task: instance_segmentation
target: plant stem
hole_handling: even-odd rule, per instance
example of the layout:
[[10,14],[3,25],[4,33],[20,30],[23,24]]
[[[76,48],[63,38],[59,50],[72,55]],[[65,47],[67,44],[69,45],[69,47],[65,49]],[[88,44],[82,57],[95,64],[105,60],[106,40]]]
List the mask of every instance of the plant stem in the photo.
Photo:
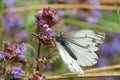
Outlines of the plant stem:
[[38,60],[40,58],[40,54],[41,42],[39,38],[38,50],[37,56]]
[[[52,7],[58,9],[71,9],[75,8],[80,9],[93,9],[106,10],[116,10],[116,9],[116,7],[114,6],[101,5],[97,6],[86,4],[73,4],[75,5],[71,4],[40,4],[42,5],[30,6],[18,8],[15,8],[7,9],[3,12],[7,13],[10,12],[14,10],[16,12],[22,12],[32,10],[36,10],[41,9],[45,7]],[[120,7],[117,8],[119,11],[120,9]],[[72,5],[74,6],[71,6]]]
[[117,77],[119,77],[120,76],[120,72],[103,72],[101,73],[88,73],[84,74],[72,75],[68,76],[70,75],[66,76],[68,75],[65,76],[61,75],[47,76],[46,75],[46,80],[53,80],[62,79],[66,79],[79,78],[90,78],[103,77],[114,77],[112,76]]
[[[116,65],[107,66],[103,67],[95,68],[84,70],[85,73],[95,72],[102,71],[111,70],[120,69],[120,64],[118,64]],[[76,75],[80,73],[78,72],[73,72],[75,73],[68,72],[70,73],[61,74],[64,75]]]

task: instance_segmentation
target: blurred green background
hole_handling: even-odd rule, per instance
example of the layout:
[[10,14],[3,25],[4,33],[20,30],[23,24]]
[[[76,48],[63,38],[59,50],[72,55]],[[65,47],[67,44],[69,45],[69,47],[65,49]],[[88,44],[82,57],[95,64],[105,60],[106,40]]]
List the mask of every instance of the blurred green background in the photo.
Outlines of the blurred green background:
[[[31,35],[35,30],[36,29],[35,16],[39,10],[47,4],[71,4],[72,9],[67,9],[67,8],[63,6],[65,8],[59,8],[54,7],[56,10],[56,18],[60,20],[60,25],[57,26],[59,27],[55,27],[54,31],[58,32],[65,31],[65,32],[73,30],[86,29],[95,29],[103,31],[106,35],[105,41],[101,46],[100,44],[100,49],[97,53],[98,57],[99,55],[98,63],[94,66],[91,67],[101,67],[111,65],[119,64],[120,62],[120,33],[120,28],[119,30],[120,24],[120,15],[118,10],[107,10],[90,9],[74,8],[74,5],[77,4],[82,5],[80,4],[86,5],[91,4],[89,5],[98,6],[104,5],[110,7],[111,6],[119,8],[120,1],[118,0],[114,1],[116,0],[109,1],[111,2],[100,0],[1,0],[0,3],[0,49],[1,51],[2,47],[2,43],[3,41],[14,42],[19,43],[26,42],[30,44],[35,47],[36,51],[38,42],[35,40],[33,40],[33,36]],[[62,58],[54,58],[54,60],[48,62],[44,68],[44,69],[43,73],[49,75],[59,74],[61,73],[68,72],[68,71],[63,62],[61,59]],[[119,80],[120,78],[110,77],[106,77],[102,78],[91,78],[73,79],[69,79],[72,80]],[[48,47],[44,46],[42,46],[42,52],[43,54],[47,54],[47,51]],[[58,55],[60,54],[58,53],[57,53]]]

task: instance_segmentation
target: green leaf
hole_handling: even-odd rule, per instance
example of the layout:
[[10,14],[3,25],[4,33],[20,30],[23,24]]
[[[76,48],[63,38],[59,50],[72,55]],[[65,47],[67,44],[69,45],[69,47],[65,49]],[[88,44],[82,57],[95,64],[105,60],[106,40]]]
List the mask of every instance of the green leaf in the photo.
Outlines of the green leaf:
[[[114,25],[108,26],[103,24],[99,25],[100,24],[95,24],[93,25],[86,22],[72,19],[65,18],[63,19],[65,23],[66,24],[75,25],[81,27],[81,28],[94,29],[106,31],[113,32],[120,33],[120,31],[119,27],[117,23],[111,23]],[[110,24],[110,21],[108,22],[109,21],[105,21]],[[101,21],[102,21],[102,20],[101,19]]]
[[49,62],[51,64],[55,61],[60,57],[58,52],[54,52],[52,55],[52,57],[48,60],[48,64]]
[[36,50],[29,44],[25,43],[21,44],[26,48],[25,53],[25,57],[27,61],[33,59],[34,58],[36,54]]

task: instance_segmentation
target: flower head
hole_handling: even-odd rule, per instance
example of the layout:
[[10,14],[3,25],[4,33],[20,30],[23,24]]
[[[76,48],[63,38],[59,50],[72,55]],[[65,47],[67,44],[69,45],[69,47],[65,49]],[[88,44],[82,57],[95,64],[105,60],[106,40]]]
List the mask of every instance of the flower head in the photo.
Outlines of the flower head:
[[86,19],[87,15],[85,12],[81,12],[80,11],[79,16],[81,19]]
[[5,52],[4,51],[0,51],[0,60],[4,58]]
[[53,33],[51,28],[47,28],[46,31],[46,36],[51,37]]
[[58,16],[63,17],[65,16],[65,11],[63,10],[58,10],[57,13]]
[[101,16],[101,11],[100,10],[96,10],[95,9],[91,10],[91,12],[92,16],[96,18],[100,18]]
[[4,21],[4,26],[9,29],[10,28],[12,28],[13,27],[15,23],[13,19],[11,17],[12,14],[7,14],[6,16],[5,14]]
[[41,25],[45,24],[44,23],[44,20],[40,20],[39,23]]
[[110,43],[103,43],[100,47],[100,49],[103,53],[108,54],[114,54],[116,51]]
[[24,59],[25,57],[25,47],[23,45],[19,45],[16,50],[16,52],[20,58]]
[[21,75],[22,69],[19,67],[16,67],[12,68],[11,74],[15,77],[14,78],[20,77],[19,76]]
[[9,7],[12,7],[14,3],[15,0],[3,0],[5,4]]
[[97,0],[88,0],[89,3],[93,5],[100,5],[99,1]]
[[96,24],[98,20],[98,19],[93,17],[89,17],[85,20],[90,24]]
[[42,15],[43,11],[41,9],[39,12],[38,10],[38,15]]
[[19,45],[16,50],[16,53],[21,54],[23,54],[25,50],[24,46],[23,45]]
[[22,28],[23,26],[22,19],[23,18],[19,17],[14,18],[15,15],[16,17],[16,13],[14,12],[15,13],[10,13],[5,15],[4,18],[4,22],[3,23],[6,28],[9,29],[17,25],[17,27]]
[[52,65],[48,65],[43,67],[45,71],[46,70],[48,71],[52,70]]

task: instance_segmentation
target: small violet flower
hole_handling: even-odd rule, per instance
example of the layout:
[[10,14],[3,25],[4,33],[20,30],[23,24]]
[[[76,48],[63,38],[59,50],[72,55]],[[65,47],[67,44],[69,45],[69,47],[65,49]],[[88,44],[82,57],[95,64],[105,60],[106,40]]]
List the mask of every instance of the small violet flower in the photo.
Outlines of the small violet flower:
[[114,54],[116,51],[110,43],[102,43],[104,44],[100,45],[100,49],[103,53],[108,54]]
[[38,15],[42,15],[43,11],[41,9],[39,12],[38,10]]
[[100,5],[99,1],[97,0],[88,0],[88,2],[92,5]]
[[12,68],[11,74],[15,77],[14,78],[20,77],[19,76],[21,75],[22,69],[19,67],[16,67]]
[[4,21],[4,25],[7,29],[8,27],[8,29],[13,27],[15,23],[13,19],[11,18],[11,14],[7,14],[6,16],[5,14]]
[[12,7],[15,1],[16,0],[3,0],[3,1],[8,7]]
[[85,20],[90,24],[96,24],[98,20],[98,19],[93,17],[89,17]]
[[114,49],[117,51],[118,50],[120,50],[120,39],[114,38],[111,44],[111,45],[113,48]]
[[91,12],[92,16],[96,18],[100,18],[101,16],[101,11],[100,10],[96,10],[95,9],[91,10]]
[[48,65],[43,67],[45,71],[46,70],[48,71],[52,70],[52,65]]
[[101,56],[100,56],[97,63],[97,66],[100,67],[106,66],[107,64],[108,63],[106,58]]
[[45,24],[44,23],[44,20],[40,20],[39,23],[41,25]]
[[16,13],[8,13],[10,14],[6,14],[4,17],[3,23],[6,28],[9,29],[15,26],[15,25],[20,28],[22,28],[23,27],[22,18],[18,17],[17,18],[13,18],[14,15],[16,15]]
[[25,58],[25,53],[24,55],[25,51],[24,53],[25,49],[23,45],[19,45],[17,49],[16,48],[16,53],[20,55],[18,56],[23,59]]
[[65,16],[65,14],[64,10],[58,10],[57,13],[58,16],[63,17]]
[[4,51],[0,51],[0,60],[4,58],[5,52]]
[[87,15],[85,12],[80,12],[79,14],[79,18],[84,19],[86,19]]
[[18,27],[21,28],[23,27],[22,19],[20,18],[16,18],[15,22]]
[[67,25],[65,29],[65,32],[68,32],[74,30],[78,30],[80,28],[77,26],[73,26]]
[[20,54],[24,53],[25,49],[23,45],[19,45],[17,49],[16,48],[16,53]]
[[51,28],[47,28],[46,31],[46,36],[51,37],[53,33]]

